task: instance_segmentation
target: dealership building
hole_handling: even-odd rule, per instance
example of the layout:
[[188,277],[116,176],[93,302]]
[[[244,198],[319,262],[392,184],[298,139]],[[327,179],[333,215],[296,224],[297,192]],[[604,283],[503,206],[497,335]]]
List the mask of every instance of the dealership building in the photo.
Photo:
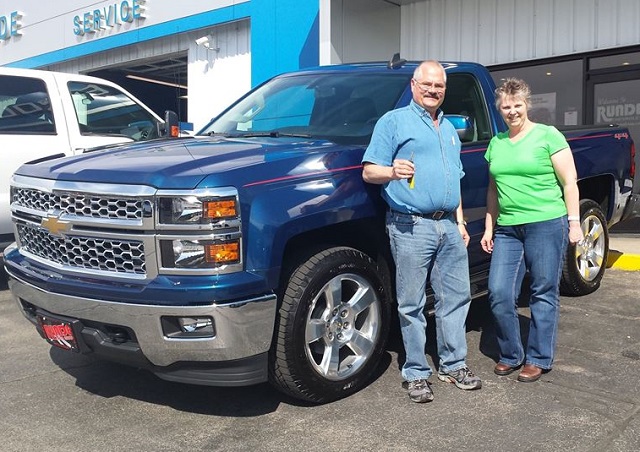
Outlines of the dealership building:
[[177,111],[182,121],[192,123],[196,131],[242,93],[278,73],[316,65],[387,60],[395,53],[408,60],[436,59],[454,61],[477,61],[489,67],[496,81],[506,76],[520,76],[532,85],[534,120],[559,125],[616,123],[628,126],[636,138],[640,136],[640,2],[636,0],[184,0],[177,2],[165,0],[131,0],[42,2],[38,0],[0,0],[0,65],[43,69],[96,75],[119,83],[161,114],[166,108]]

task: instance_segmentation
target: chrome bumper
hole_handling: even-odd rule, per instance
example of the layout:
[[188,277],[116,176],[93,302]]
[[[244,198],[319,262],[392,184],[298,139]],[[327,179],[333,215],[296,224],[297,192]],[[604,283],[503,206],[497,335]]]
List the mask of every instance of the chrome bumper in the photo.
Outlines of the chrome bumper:
[[[235,360],[254,356],[268,351],[272,340],[276,308],[276,295],[270,295],[244,300],[230,304],[189,307],[176,307],[118,303],[47,292],[10,275],[9,282],[10,290],[20,309],[28,320],[34,322],[33,315],[26,311],[21,300],[52,314],[83,320],[127,327],[134,331],[138,345],[145,357],[155,366],[167,366],[180,362],[210,362]],[[192,317],[209,316],[214,319],[215,336],[211,338],[168,338],[163,332],[161,324],[161,316],[171,316]]]

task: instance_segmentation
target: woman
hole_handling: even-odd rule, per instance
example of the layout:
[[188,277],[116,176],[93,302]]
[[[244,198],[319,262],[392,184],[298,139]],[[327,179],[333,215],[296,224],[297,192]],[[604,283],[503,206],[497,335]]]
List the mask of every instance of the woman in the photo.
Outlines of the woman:
[[[489,278],[489,301],[496,321],[500,358],[493,372],[499,375],[508,375],[525,364],[518,376],[518,381],[531,382],[538,380],[543,372],[551,369],[553,363],[559,312],[559,284],[567,242],[576,243],[583,239],[580,222],[577,176],[572,153],[564,136],[554,127],[532,122],[527,113],[530,106],[530,88],[523,80],[509,78],[496,91],[496,105],[509,130],[496,135],[491,141],[485,155],[490,173],[484,234],[480,242],[484,250],[492,254]],[[526,352],[521,343],[519,318],[516,309],[523,278],[527,270],[530,274],[531,286],[530,308],[531,317]]]

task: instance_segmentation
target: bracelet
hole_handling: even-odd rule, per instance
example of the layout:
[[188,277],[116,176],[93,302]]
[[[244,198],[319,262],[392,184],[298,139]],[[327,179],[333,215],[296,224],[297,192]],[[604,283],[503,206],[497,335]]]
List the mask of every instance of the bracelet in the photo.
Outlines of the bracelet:
[[579,216],[575,216],[569,215],[567,218],[569,222],[574,221],[580,221],[580,217]]
[[468,223],[464,220],[460,220],[462,221],[457,221],[455,222],[459,225],[463,225],[466,226],[467,224]]

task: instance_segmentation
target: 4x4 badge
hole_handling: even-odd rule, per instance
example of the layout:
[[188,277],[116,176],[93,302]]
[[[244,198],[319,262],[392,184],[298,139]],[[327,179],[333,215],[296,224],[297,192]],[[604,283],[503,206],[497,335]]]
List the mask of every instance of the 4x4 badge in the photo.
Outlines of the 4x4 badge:
[[62,236],[66,232],[70,231],[71,225],[69,222],[61,220],[57,217],[50,217],[43,218],[41,222],[42,227],[49,231],[49,233],[55,236]]

